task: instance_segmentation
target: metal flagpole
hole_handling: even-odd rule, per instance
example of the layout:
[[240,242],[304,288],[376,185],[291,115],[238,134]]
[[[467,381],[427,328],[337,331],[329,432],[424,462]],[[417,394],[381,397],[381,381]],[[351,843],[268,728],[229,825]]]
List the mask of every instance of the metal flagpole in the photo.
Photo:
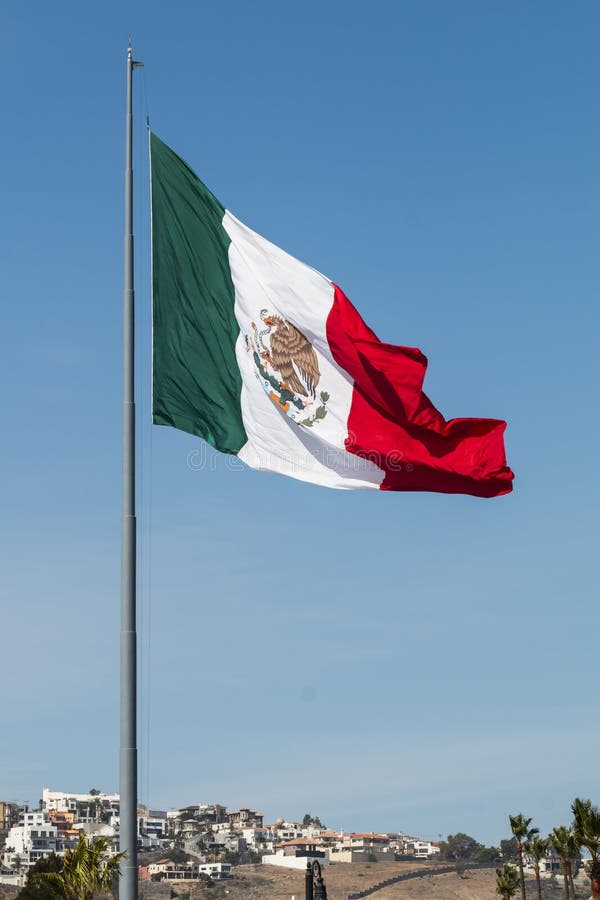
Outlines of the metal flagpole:
[[135,408],[134,385],[134,260],[133,237],[132,106],[132,76],[134,68],[143,64],[133,61],[131,43],[127,52],[127,100],[126,125],[124,280],[123,333],[123,409],[122,432],[122,551],[121,598],[120,765],[120,850],[128,853],[122,861],[119,888],[120,900],[137,900],[137,719],[136,696],[137,692],[136,623],[136,528],[135,505]]

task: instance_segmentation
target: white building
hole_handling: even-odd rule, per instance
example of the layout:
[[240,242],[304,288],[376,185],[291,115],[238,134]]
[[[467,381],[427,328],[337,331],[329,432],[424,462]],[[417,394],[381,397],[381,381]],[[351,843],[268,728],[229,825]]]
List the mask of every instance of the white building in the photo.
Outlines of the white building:
[[248,848],[254,851],[263,850],[273,851],[273,845],[277,838],[276,832],[268,825],[263,827],[249,827],[241,829],[242,835]]
[[54,810],[62,812],[72,812],[76,813],[83,809],[95,810],[100,804],[103,809],[119,813],[119,793],[109,794],[100,792],[96,794],[88,793],[68,793],[60,791],[52,791],[47,788],[43,788],[42,795],[42,807],[44,811]]
[[25,810],[19,814],[19,826],[24,825],[39,828],[51,824],[48,815],[43,811],[38,810],[30,812]]
[[431,859],[440,853],[440,847],[429,841],[414,839],[405,839],[406,854],[413,856],[416,859]]
[[306,869],[307,864],[316,860],[323,866],[329,864],[329,852],[319,848],[313,840],[293,839],[278,847],[274,853],[262,856],[262,864],[297,869]]
[[147,837],[149,846],[159,846],[161,841],[167,838],[167,822],[166,818],[148,814],[147,816],[138,816],[138,836],[143,839]]
[[23,887],[26,883],[26,874],[24,870],[20,870],[18,871],[6,868],[0,864],[0,885],[7,885],[17,887]]
[[153,876],[159,876],[162,880],[177,881],[197,880],[202,873],[216,880],[224,879],[230,877],[232,865],[228,863],[207,863],[203,864],[191,863],[175,863],[169,860],[160,860],[159,862],[148,865],[148,875]]
[[10,829],[6,838],[3,862],[10,869],[22,867],[31,867],[40,859],[56,852],[57,846],[57,829],[41,811],[32,813],[24,813],[22,823]]
[[216,863],[211,863],[199,864],[198,868],[200,873],[208,875],[214,880],[222,880],[220,879],[230,878],[232,865],[228,863],[223,863],[220,862]]

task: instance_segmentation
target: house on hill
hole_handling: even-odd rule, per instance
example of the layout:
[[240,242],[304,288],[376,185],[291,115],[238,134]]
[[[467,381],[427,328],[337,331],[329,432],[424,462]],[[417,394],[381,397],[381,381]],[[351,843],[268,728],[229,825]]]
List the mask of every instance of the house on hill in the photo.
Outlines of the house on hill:
[[370,857],[379,860],[394,859],[394,854],[390,838],[388,834],[365,833],[349,833],[341,835],[339,840],[329,849],[331,862],[349,863],[366,860]]
[[275,845],[275,852],[262,857],[263,864],[296,869],[305,869],[308,863],[316,860],[323,866],[329,864],[329,855],[327,851],[319,847],[316,840],[297,838]]
[[230,826],[234,828],[242,828],[250,826],[262,827],[263,823],[263,815],[253,810],[246,808],[241,808],[238,810],[227,814],[226,818]]
[[214,880],[220,880],[230,877],[232,864],[219,862],[201,864],[190,862],[176,863],[168,859],[164,859],[144,867],[145,872],[139,876],[146,879],[149,875],[151,880],[178,881],[186,881],[199,880],[201,875],[208,875]]

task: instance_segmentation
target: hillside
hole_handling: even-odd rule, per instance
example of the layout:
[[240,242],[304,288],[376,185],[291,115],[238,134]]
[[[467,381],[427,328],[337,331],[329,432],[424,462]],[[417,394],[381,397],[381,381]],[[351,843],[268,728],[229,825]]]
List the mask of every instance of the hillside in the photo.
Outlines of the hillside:
[[[304,900],[304,873],[257,865],[236,867],[234,878],[220,883],[209,889],[191,889],[190,900],[260,900]],[[433,865],[431,875],[401,883],[378,891],[371,895],[375,900],[498,900],[494,868],[474,871],[464,879],[455,874],[436,875]],[[324,874],[329,900],[345,900],[349,893],[361,890],[393,876],[417,867],[415,863],[381,862],[370,864],[357,863],[327,867]],[[562,900],[562,879],[554,885],[547,881],[543,883],[543,900]],[[578,898],[587,898],[590,894],[583,879],[578,887]],[[527,881],[528,899],[537,897],[535,881]],[[187,894],[190,886],[186,884],[177,893]]]
[[[270,866],[250,865],[235,867],[235,877],[206,888],[188,883],[154,885],[156,892],[169,897],[169,889],[182,900],[292,900],[304,900],[304,872],[279,869]],[[375,900],[497,900],[494,869],[473,871],[464,879],[455,874],[435,875],[435,866],[431,866],[430,875],[388,887],[370,895]],[[345,865],[339,864],[325,868],[325,878],[329,900],[346,900],[347,894],[363,889],[400,873],[423,868],[423,863],[378,862],[370,864],[356,863]],[[543,900],[562,900],[562,878],[553,885],[547,880],[543,882]],[[586,900],[589,896],[589,884],[584,877],[577,878],[577,900]],[[15,900],[18,889],[0,886],[0,900]],[[527,900],[534,900],[537,896],[534,880],[527,880]],[[147,888],[149,883],[142,885]]]

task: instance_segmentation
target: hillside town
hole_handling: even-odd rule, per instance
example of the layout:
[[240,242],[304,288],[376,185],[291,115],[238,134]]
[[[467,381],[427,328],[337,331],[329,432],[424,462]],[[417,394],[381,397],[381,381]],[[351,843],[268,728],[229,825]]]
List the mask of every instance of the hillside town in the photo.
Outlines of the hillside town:
[[[214,881],[230,877],[236,864],[249,862],[292,869],[305,869],[308,861],[316,860],[321,864],[403,859],[432,860],[440,853],[439,843],[406,834],[360,833],[331,830],[307,813],[302,822],[280,819],[266,824],[262,813],[245,807],[230,812],[225,805],[201,803],[167,811],[138,806],[138,851],[144,864],[139,867],[140,881],[189,881],[208,876]],[[107,837],[113,853],[117,854],[119,839],[119,796],[92,789],[87,793],[72,793],[44,788],[37,809],[7,801],[0,801],[0,830],[3,841],[1,853],[0,884],[20,886],[25,883],[28,871],[42,859],[53,854],[60,856],[76,845],[82,831],[88,838]]]

